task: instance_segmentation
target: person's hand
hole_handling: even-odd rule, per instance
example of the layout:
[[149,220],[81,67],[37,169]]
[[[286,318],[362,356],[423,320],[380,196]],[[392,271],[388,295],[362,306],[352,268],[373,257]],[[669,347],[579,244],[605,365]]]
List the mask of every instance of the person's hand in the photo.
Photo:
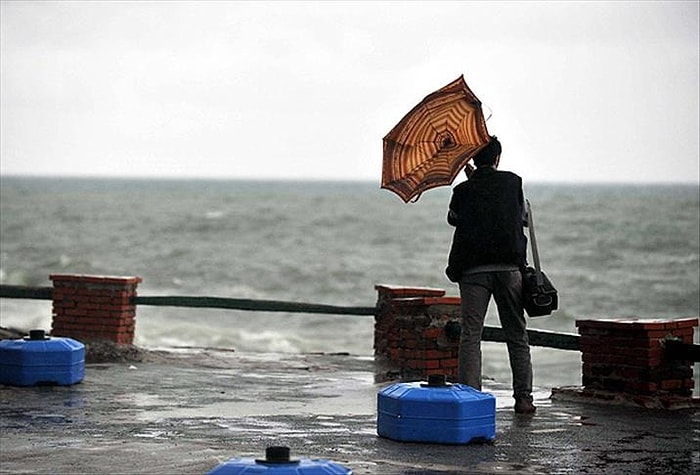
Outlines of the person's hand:
[[473,171],[474,173],[475,168],[469,163],[468,162],[465,166],[464,170],[466,175],[467,175],[467,178],[471,178]]

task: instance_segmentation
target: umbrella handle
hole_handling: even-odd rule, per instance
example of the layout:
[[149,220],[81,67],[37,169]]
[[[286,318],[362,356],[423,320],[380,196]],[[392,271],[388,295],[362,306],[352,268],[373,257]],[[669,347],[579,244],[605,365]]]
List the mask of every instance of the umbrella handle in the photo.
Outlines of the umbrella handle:
[[471,166],[469,162],[468,161],[465,165],[465,172],[467,176],[468,179],[470,179],[475,169]]

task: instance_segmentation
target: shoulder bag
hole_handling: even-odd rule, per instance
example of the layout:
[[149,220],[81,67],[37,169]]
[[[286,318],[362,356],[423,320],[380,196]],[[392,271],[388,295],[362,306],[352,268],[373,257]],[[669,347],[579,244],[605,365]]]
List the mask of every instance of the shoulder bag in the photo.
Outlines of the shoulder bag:
[[522,271],[523,305],[525,310],[530,317],[544,316],[549,315],[558,308],[558,294],[557,290],[546,275],[541,269],[536,240],[533,216],[529,200],[526,200],[527,212],[527,217],[534,268],[530,266],[526,266]]

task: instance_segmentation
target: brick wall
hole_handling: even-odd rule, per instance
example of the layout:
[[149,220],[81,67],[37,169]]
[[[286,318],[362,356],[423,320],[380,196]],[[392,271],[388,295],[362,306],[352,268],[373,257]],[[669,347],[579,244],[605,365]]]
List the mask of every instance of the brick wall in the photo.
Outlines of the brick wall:
[[582,383],[587,390],[602,390],[632,394],[652,395],[664,393],[690,397],[694,384],[692,362],[673,360],[667,357],[664,352],[664,340],[669,339],[678,339],[686,343],[693,343],[694,328],[698,325],[698,318],[673,320],[577,320],[576,325],[581,336],[580,343],[582,353],[583,369]]
[[458,338],[452,337],[445,327],[451,322],[459,323],[460,307],[459,297],[445,297],[445,291],[440,289],[378,285],[374,287],[378,292],[378,310],[375,316],[375,334],[374,346],[378,380],[400,379],[405,381],[426,380],[430,374],[445,374],[448,379],[456,380],[457,374]]
[[98,276],[67,274],[54,274],[49,277],[53,284],[52,296],[53,302],[53,318],[51,335],[69,337],[83,342],[90,341],[109,341],[120,344],[133,344],[136,311],[133,299],[136,295],[136,288],[141,279],[137,277]]
[[[582,356],[582,381],[585,390],[637,395],[670,395],[682,397],[691,396],[694,385],[692,362],[670,359],[664,350],[664,342],[672,338],[692,345],[698,317],[675,320],[577,320]],[[460,322],[460,297],[446,297],[443,289],[377,285],[378,299],[375,320],[374,348],[377,380],[401,379],[405,381],[426,380],[430,374],[445,374],[449,380],[456,381],[458,374],[458,333],[450,330]]]

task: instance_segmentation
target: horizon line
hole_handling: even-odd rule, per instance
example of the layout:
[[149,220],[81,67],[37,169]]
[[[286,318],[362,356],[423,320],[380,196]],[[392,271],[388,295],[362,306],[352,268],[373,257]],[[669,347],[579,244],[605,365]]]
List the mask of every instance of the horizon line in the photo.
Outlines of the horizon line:
[[[375,179],[355,177],[265,177],[199,176],[195,175],[189,176],[143,175],[119,175],[43,174],[21,173],[0,173],[0,179],[8,178],[13,179],[43,179],[100,180],[169,181],[227,181],[250,182],[327,183],[381,183],[381,179]],[[539,179],[527,180],[523,178],[524,185],[530,184],[547,185],[629,185],[642,186],[646,185],[655,186],[700,186],[700,177],[696,180],[681,181],[677,180],[660,180],[652,181],[640,180],[636,181],[616,180],[595,180],[589,179],[577,181],[568,179]],[[451,185],[445,185],[437,188],[445,188]],[[453,185],[459,181],[455,180]]]

